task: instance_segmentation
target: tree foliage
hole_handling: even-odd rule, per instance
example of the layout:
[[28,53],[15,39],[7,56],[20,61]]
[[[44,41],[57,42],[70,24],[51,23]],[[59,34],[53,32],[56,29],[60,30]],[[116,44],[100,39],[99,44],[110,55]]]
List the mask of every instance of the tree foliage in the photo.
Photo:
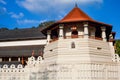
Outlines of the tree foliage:
[[56,22],[54,21],[48,21],[46,22],[40,23],[38,27],[39,28],[43,29],[53,24],[54,23]]
[[116,40],[115,45],[116,49],[116,53],[120,56],[120,40]]
[[0,28],[0,31],[4,31],[9,30],[9,29],[5,27],[1,27],[3,28]]
[[18,30],[20,28],[15,27],[14,30]]

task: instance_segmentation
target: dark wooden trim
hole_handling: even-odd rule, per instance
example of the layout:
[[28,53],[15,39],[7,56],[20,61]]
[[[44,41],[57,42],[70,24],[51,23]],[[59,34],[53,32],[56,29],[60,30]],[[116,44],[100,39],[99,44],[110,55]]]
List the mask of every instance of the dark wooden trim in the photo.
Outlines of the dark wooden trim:
[[44,38],[23,38],[19,39],[21,38],[18,38],[14,39],[16,38],[12,39],[13,38],[9,39],[0,39],[0,42],[5,42],[10,41],[8,42],[13,41],[20,41],[33,40],[37,40],[46,39],[46,37],[42,37]]

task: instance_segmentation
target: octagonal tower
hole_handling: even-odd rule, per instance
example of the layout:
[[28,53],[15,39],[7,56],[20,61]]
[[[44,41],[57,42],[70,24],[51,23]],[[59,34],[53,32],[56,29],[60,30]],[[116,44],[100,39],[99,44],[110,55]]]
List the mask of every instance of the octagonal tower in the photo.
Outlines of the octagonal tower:
[[[48,80],[54,79],[56,80],[60,79],[65,80],[69,79],[73,80],[82,79],[96,79],[96,80],[100,79],[104,79],[106,80],[110,77],[114,77],[111,72],[109,77],[108,78],[107,67],[113,67],[114,69],[117,64],[112,61],[114,53],[114,49],[113,45],[114,41],[114,35],[111,30],[112,30],[112,26],[111,25],[96,21],[91,18],[86,14],[79,8],[76,5],[64,18],[58,21],[52,25],[43,30],[42,32],[47,35],[47,43],[44,50],[44,56],[46,68],[46,73],[48,73]],[[54,73],[55,74],[51,79],[51,76],[53,73],[49,73],[49,71],[53,71]],[[110,69],[112,72],[112,68]],[[117,74],[117,73],[118,72],[114,73]]]

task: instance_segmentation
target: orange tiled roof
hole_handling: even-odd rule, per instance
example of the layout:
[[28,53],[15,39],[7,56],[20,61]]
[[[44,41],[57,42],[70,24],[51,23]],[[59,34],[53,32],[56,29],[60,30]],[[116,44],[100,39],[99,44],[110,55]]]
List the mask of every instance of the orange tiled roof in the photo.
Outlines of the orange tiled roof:
[[79,21],[87,21],[85,20],[93,21],[93,19],[91,18],[81,10],[80,11],[80,7],[79,9],[76,5],[62,20],[58,21],[59,22],[66,22]]

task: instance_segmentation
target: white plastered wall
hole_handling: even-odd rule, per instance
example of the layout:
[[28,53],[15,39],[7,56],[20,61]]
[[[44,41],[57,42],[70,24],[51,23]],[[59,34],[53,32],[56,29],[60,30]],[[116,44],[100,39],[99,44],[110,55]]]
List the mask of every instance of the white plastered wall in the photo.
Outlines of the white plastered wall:
[[18,41],[10,41],[6,42],[8,41],[4,42],[0,42],[0,47],[4,47],[15,46],[23,46],[36,45],[45,45],[47,41],[46,39],[43,39],[39,40],[32,40]]

